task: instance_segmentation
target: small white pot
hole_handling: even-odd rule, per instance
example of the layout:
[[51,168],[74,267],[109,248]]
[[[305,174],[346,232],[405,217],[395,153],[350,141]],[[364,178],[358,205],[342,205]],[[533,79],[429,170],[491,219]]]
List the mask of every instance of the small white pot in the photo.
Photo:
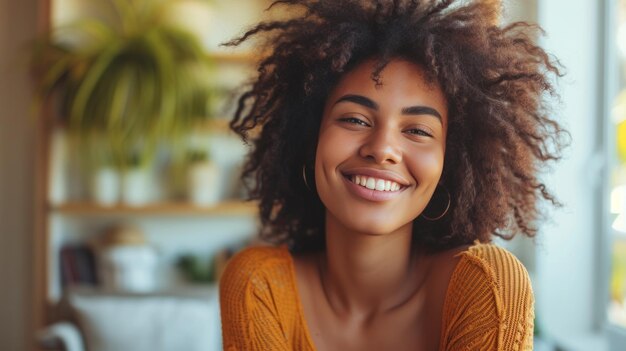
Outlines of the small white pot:
[[102,168],[96,171],[93,181],[92,194],[95,202],[101,205],[110,206],[118,202],[120,197],[120,174],[113,168],[105,167],[107,168]]
[[143,205],[152,201],[152,184],[151,173],[143,169],[130,169],[125,172],[122,178],[122,199],[125,204],[133,206],[138,206]]
[[153,292],[158,286],[157,276],[158,258],[155,249],[149,246],[139,245],[141,246],[115,246],[104,249],[101,253],[100,259],[102,269],[101,274],[103,286],[107,288],[119,291],[142,293]]
[[214,205],[220,200],[219,177],[219,168],[214,163],[208,162],[199,162],[190,166],[188,177],[188,197],[191,202],[199,206],[209,206]]

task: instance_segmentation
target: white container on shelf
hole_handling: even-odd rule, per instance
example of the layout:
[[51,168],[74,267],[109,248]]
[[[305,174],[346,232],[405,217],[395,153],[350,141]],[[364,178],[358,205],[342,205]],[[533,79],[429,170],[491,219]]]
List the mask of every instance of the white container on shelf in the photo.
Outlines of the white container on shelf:
[[152,178],[149,170],[141,168],[134,168],[126,171],[122,177],[122,201],[126,204],[132,206],[139,206],[144,205],[154,200],[153,197],[153,193]]
[[114,228],[106,232],[98,250],[98,255],[100,271],[100,279],[103,286],[109,290],[138,293],[146,293],[155,291],[158,287],[157,272],[159,264],[159,259],[156,249],[147,243],[145,237],[141,231],[133,227],[127,225]]
[[194,204],[200,206],[212,206],[219,202],[220,198],[220,189],[219,168],[214,162],[198,162],[191,165],[189,169],[188,180],[188,196],[190,201]]
[[104,249],[101,253],[101,260],[103,268],[101,272],[103,285],[107,288],[118,291],[141,293],[145,293],[155,291],[157,287],[157,274],[158,259],[157,254],[154,248],[146,245],[129,245],[127,246],[117,246]]
[[116,204],[120,198],[120,176],[119,172],[112,168],[108,167],[104,167],[96,171],[93,181],[92,188],[92,195],[95,202],[100,205],[109,206]]

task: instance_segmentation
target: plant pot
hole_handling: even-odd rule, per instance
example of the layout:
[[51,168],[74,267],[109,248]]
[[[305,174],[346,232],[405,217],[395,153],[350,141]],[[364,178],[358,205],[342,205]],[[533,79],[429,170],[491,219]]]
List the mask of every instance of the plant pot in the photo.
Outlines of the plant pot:
[[190,165],[188,176],[188,199],[194,204],[200,206],[209,206],[214,205],[219,202],[220,195],[219,182],[219,168],[213,162],[198,162]]
[[103,285],[108,289],[119,291],[139,293],[146,293],[151,292],[157,289],[158,284],[157,280],[158,256],[154,248],[146,245],[122,245],[107,248],[102,251],[100,258],[102,266],[101,272]]
[[144,205],[152,201],[152,183],[151,174],[148,170],[142,169],[129,169],[124,174],[122,178],[122,199],[125,204],[132,206],[137,206]]
[[94,176],[92,187],[92,195],[95,202],[100,205],[109,206],[116,204],[120,198],[120,177],[119,172],[112,168],[107,167],[97,170]]

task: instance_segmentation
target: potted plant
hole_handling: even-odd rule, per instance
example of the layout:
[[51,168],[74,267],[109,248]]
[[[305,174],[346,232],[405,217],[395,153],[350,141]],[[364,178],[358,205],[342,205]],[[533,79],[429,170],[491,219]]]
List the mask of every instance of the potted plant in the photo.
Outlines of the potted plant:
[[121,188],[121,180],[120,173],[114,166],[110,158],[102,160],[94,169],[94,173],[91,178],[92,183],[91,186],[91,194],[94,201],[98,204],[104,206],[110,206],[114,205],[119,201]]
[[207,260],[200,256],[192,254],[184,254],[176,259],[176,266],[180,272],[189,282],[197,284],[215,283],[215,265],[213,260]]
[[216,164],[211,161],[207,150],[201,149],[192,149],[188,155],[188,198],[194,204],[200,206],[210,206],[216,204],[219,200],[219,169]]
[[111,158],[116,168],[124,169],[129,150],[140,150],[138,156],[142,165],[148,164],[154,157],[159,144],[168,142],[172,145],[198,122],[206,119],[209,114],[210,76],[210,63],[199,39],[191,33],[167,19],[168,8],[174,1],[149,1],[111,0],[119,20],[85,19],[61,28],[56,28],[38,41],[34,51],[33,59],[39,102],[56,101],[60,123],[66,126],[82,149],[105,147],[111,151]]
[[153,201],[154,190],[153,175],[149,168],[142,166],[139,153],[134,152],[129,155],[127,161],[123,166],[123,170],[121,178],[121,193],[123,202],[127,205],[134,206],[139,206],[144,205]]

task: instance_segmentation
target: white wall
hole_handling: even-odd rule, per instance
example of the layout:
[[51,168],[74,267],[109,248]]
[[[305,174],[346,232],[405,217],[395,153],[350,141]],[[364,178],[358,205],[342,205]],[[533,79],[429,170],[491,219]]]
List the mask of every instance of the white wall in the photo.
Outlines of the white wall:
[[559,59],[566,69],[566,76],[557,84],[563,103],[555,110],[570,132],[573,140],[564,160],[557,165],[554,172],[545,178],[565,206],[562,210],[553,211],[551,222],[545,225],[538,241],[536,294],[538,317],[545,332],[567,345],[565,349],[598,350],[585,345],[596,329],[597,315],[595,311],[598,267],[597,256],[599,229],[598,209],[602,159],[600,101],[601,73],[599,69],[602,56],[599,50],[601,24],[599,20],[601,2],[594,0],[538,0],[538,20],[548,35],[540,40],[542,45]]
[[30,112],[30,93],[25,61],[26,56],[25,47],[26,41],[34,37],[37,26],[37,0],[0,0],[0,350],[16,351],[32,349],[27,342],[27,331],[31,313],[29,307],[31,300],[31,241],[33,229],[34,179],[34,130]]
[[504,11],[503,16],[503,20],[506,22],[525,21],[533,23],[537,22],[537,0],[503,0]]

